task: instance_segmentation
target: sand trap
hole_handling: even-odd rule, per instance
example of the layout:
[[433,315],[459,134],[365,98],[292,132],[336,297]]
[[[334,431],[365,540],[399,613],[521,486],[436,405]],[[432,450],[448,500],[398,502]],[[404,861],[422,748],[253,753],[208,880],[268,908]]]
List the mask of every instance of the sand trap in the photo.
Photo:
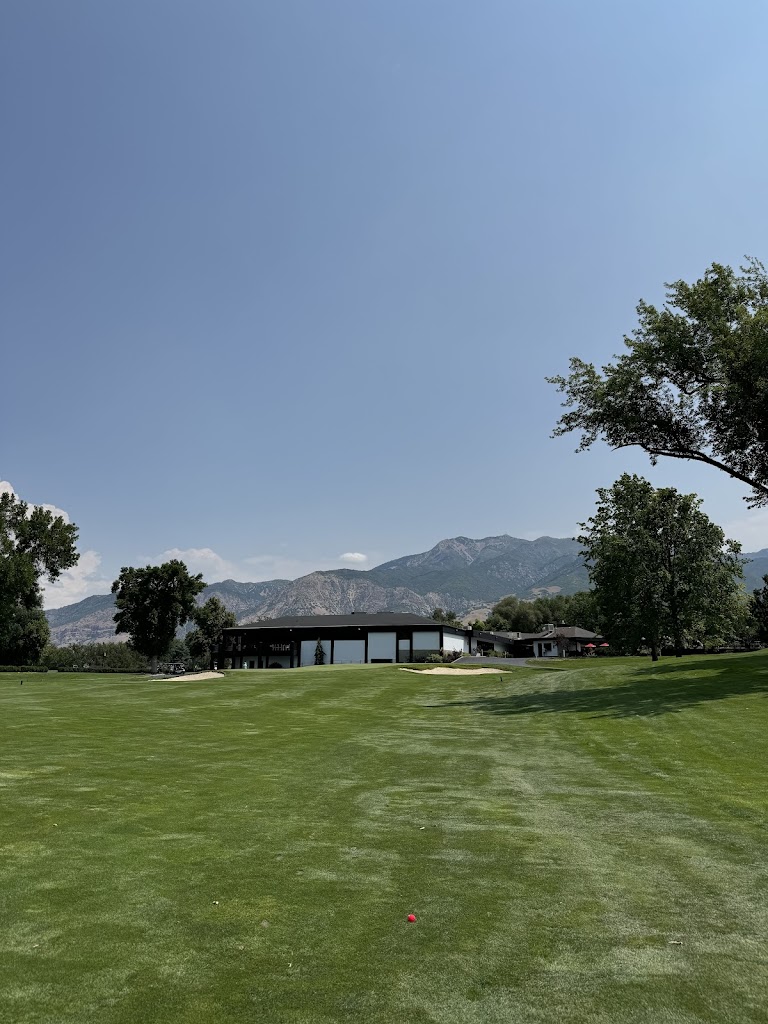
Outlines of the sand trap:
[[218,678],[225,678],[221,672],[201,672],[197,673],[181,674],[168,677],[163,677],[157,678],[157,681],[169,681],[181,679],[186,680],[204,680]]
[[509,670],[502,668],[497,669],[491,668],[476,668],[468,667],[464,668],[442,667],[437,667],[423,670],[404,668],[400,670],[410,672],[414,672],[418,674],[439,674],[443,675],[460,674],[470,675],[485,674],[492,674],[496,675]]

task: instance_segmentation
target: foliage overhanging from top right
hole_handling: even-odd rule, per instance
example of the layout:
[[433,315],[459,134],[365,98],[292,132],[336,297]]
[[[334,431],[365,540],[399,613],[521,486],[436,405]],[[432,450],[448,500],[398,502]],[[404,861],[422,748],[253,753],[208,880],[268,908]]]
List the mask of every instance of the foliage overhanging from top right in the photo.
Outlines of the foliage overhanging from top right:
[[580,452],[600,438],[614,449],[637,445],[647,452],[654,464],[661,456],[700,462],[716,468],[748,486],[752,492],[746,499],[751,506],[768,505],[768,275],[762,263],[751,257],[738,273],[728,266],[713,264],[693,285],[680,280],[667,285],[666,301],[661,309],[642,301],[637,306],[639,325],[624,340],[628,350],[598,371],[594,365],[575,357],[570,360],[570,375],[546,378],[565,396],[564,409],[552,436],[581,430]]

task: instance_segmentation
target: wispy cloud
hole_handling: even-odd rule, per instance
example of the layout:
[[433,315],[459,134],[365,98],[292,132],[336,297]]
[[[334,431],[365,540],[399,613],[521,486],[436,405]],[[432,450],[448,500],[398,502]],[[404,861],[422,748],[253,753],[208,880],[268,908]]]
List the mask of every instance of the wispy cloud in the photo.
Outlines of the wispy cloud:
[[256,582],[272,579],[295,579],[315,571],[339,568],[340,559],[309,559],[294,557],[284,553],[268,553],[249,556],[237,561],[225,558],[209,547],[183,549],[177,548],[167,549],[159,555],[143,559],[144,563],[157,564],[174,558],[184,562],[192,573],[202,572],[205,582],[212,583],[232,579],[242,582]]
[[202,573],[206,583],[219,582],[227,579],[238,578],[239,569],[236,564],[224,558],[209,547],[182,549],[174,548],[164,551],[161,556],[151,559],[150,563],[157,564],[173,559],[182,560],[192,574]]
[[298,558],[283,554],[270,554],[251,555],[243,560],[243,574],[239,578],[254,582],[272,579],[295,579],[313,572],[338,568],[338,559],[310,559]]

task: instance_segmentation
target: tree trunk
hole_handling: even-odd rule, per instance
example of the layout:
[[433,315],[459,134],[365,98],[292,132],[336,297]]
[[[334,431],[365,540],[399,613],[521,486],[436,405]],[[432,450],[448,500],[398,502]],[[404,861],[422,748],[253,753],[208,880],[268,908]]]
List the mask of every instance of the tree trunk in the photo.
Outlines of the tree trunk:
[[680,615],[676,584],[676,575],[674,557],[673,551],[669,559],[670,587],[669,604],[673,637],[673,642],[676,659],[682,657],[682,639],[680,627]]

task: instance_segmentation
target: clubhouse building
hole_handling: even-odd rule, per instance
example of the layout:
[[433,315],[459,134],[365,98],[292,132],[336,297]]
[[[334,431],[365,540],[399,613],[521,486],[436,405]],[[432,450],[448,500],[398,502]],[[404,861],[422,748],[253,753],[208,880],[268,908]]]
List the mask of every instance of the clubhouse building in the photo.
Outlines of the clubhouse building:
[[213,655],[215,664],[220,668],[249,669],[305,667],[314,665],[319,641],[323,652],[323,664],[410,663],[425,661],[430,654],[440,654],[533,657],[557,657],[582,653],[582,648],[597,635],[575,627],[556,627],[551,623],[539,634],[484,631],[441,623],[414,614],[385,612],[372,614],[324,615],[283,617],[224,629],[221,643]]

